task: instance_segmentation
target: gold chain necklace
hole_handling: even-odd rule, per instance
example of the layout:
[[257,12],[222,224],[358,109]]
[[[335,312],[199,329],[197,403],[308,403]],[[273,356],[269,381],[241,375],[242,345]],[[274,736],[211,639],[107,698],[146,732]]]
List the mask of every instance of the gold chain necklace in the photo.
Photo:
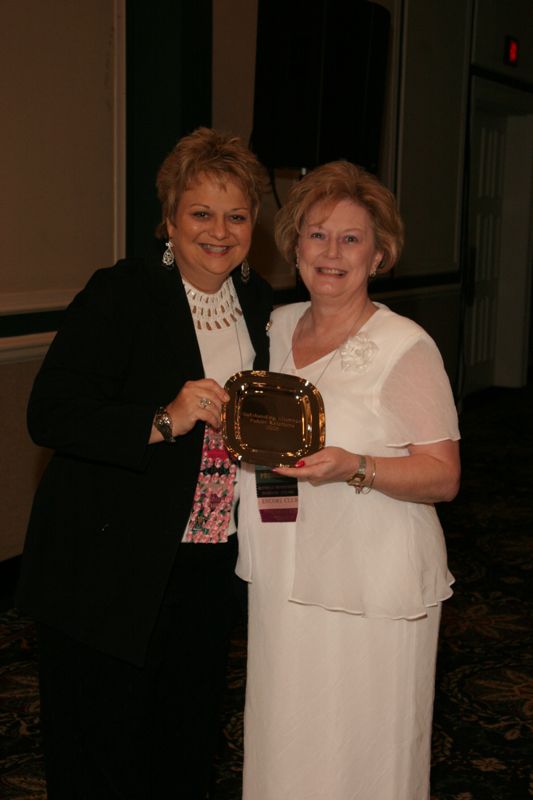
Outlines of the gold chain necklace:
[[[368,300],[359,315],[357,317],[354,323],[350,329],[347,336],[340,343],[336,349],[335,349],[317,378],[313,383],[316,386],[323,376],[336,356],[347,341],[355,334],[358,325],[363,317],[366,310],[367,310]],[[281,372],[293,350],[292,342],[291,340],[291,345],[284,360],[278,371]]]

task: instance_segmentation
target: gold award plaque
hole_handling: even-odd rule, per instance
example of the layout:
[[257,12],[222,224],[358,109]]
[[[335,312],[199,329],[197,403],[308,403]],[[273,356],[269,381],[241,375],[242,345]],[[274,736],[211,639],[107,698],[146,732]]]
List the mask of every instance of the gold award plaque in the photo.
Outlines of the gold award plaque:
[[234,456],[246,462],[268,466],[292,466],[303,457],[324,447],[325,439],[325,417],[323,400],[317,388],[310,382],[296,376],[266,371],[241,371],[232,376],[225,385],[225,389],[230,396],[222,411],[222,432],[227,449]]

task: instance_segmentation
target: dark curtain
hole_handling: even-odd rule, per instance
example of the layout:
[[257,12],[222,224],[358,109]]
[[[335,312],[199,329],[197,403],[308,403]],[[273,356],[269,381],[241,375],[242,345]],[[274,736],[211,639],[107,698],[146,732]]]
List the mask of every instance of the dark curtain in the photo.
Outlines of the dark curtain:
[[143,255],[153,248],[155,227],[159,220],[159,207],[155,187],[155,178],[160,163],[179,138],[199,126],[211,124],[212,0],[197,0],[193,3],[182,0],[159,0],[155,3],[144,0],[129,0],[126,5],[127,69],[127,124],[126,137],[127,159],[127,188],[126,250],[128,256]]

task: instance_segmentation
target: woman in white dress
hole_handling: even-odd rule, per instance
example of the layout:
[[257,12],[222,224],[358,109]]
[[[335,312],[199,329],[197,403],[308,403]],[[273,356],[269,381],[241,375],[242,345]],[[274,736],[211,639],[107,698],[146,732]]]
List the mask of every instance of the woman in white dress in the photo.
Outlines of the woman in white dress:
[[277,468],[277,474],[298,479],[298,512],[296,521],[262,522],[258,509],[254,467],[244,467],[240,517],[238,574],[249,582],[249,647],[245,721],[244,800],[427,800],[429,796],[430,743],[436,655],[441,602],[451,595],[452,576],[447,569],[445,543],[433,503],[453,500],[458,490],[460,471],[457,416],[446,372],[436,345],[423,328],[368,298],[368,280],[394,266],[403,244],[403,228],[393,195],[374,177],[348,162],[335,162],[317,168],[294,186],[277,220],[277,243],[286,259],[294,260],[312,301],[278,308],[272,316],[270,370],[298,375],[312,382],[323,395],[326,417],[326,446],[291,468]]

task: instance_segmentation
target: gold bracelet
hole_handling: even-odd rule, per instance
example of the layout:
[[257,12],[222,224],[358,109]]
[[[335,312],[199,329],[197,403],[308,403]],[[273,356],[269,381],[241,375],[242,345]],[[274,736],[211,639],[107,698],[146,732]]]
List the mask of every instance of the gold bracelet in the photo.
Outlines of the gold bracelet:
[[363,483],[366,478],[366,469],[367,465],[366,456],[360,454],[359,459],[359,463],[358,467],[356,471],[347,481],[348,485],[353,486],[357,494],[361,493]]
[[361,488],[360,492],[364,494],[368,494],[372,490],[374,482],[376,475],[376,463],[375,458],[371,457],[372,465],[372,472],[370,481],[368,485]]

